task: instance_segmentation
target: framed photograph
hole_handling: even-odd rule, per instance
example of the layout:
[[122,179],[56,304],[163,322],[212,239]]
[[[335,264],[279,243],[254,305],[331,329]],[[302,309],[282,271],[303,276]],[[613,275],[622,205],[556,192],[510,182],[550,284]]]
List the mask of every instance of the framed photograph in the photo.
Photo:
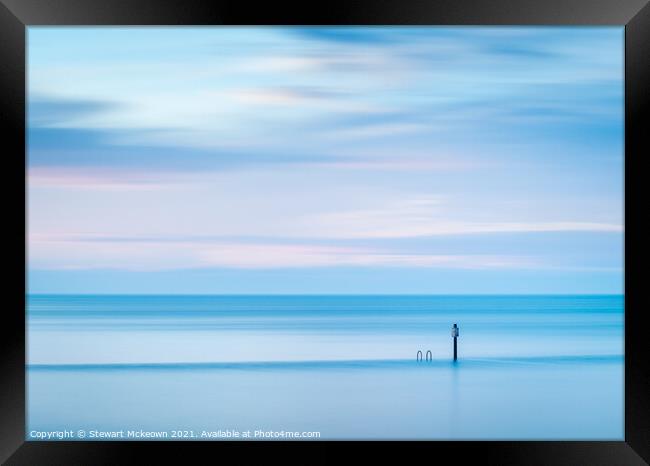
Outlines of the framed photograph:
[[8,172],[12,181],[8,275],[13,280],[3,318],[1,458],[8,465],[192,463],[193,455],[236,453],[247,462],[258,451],[284,458],[298,450],[307,463],[337,456],[340,447],[380,458],[390,453],[456,457],[461,464],[642,465],[650,461],[649,380],[642,298],[634,269],[641,259],[634,238],[641,230],[635,200],[642,196],[639,161],[649,153],[642,117],[647,116],[650,67],[650,8],[645,1],[479,1],[337,2],[309,7],[270,5],[258,9],[229,2],[1,0],[2,110]]

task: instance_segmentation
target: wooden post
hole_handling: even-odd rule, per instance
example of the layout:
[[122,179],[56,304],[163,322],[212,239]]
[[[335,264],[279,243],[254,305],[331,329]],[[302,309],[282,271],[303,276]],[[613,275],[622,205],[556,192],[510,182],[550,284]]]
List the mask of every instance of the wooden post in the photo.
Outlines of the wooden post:
[[453,339],[453,360],[457,362],[457,338],[459,335],[459,329],[456,323],[454,325],[453,323],[452,331],[451,331]]

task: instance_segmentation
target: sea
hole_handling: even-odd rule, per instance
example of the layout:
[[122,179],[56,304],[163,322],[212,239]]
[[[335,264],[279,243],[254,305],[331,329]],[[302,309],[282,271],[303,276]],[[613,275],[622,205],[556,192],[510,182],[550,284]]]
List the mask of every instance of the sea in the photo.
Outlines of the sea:
[[[315,441],[330,440],[622,440],[624,436],[624,295],[483,295],[460,296],[249,295],[216,296],[174,295],[27,295],[27,440],[211,440]],[[458,324],[458,360],[453,360],[452,324]]]

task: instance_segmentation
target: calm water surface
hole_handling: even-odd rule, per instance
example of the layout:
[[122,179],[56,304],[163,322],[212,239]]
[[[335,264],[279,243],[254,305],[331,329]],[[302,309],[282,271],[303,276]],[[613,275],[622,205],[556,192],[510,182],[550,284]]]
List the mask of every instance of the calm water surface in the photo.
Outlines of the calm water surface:
[[[139,429],[150,431],[188,430],[193,432],[226,430],[318,431],[323,439],[623,439],[623,296],[48,296],[28,296],[28,432],[58,430],[112,431]],[[452,341],[449,329],[454,322],[460,326],[459,363],[451,363]],[[432,362],[415,362],[416,351],[432,351]]]

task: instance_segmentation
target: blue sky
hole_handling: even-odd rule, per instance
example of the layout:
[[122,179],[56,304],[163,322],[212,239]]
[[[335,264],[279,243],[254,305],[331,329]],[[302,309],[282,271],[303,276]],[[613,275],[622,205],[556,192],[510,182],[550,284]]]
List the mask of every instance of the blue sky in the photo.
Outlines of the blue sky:
[[28,28],[28,286],[31,293],[618,293],[623,291],[623,27],[544,27],[390,27],[54,28]]

